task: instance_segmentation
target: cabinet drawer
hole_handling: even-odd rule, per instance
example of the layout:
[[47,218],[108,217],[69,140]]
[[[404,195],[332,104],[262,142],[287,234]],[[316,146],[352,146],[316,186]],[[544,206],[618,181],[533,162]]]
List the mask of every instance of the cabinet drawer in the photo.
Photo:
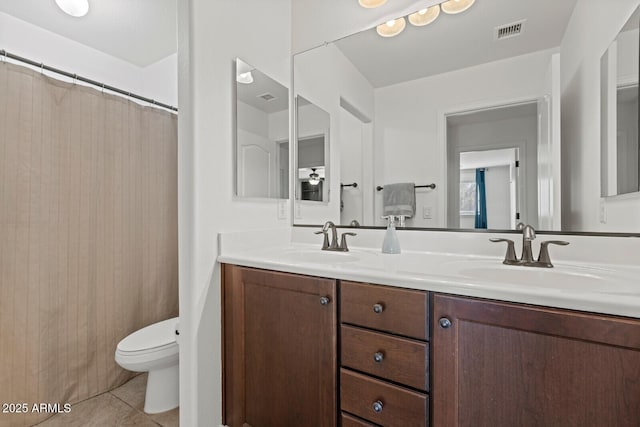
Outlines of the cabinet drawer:
[[341,281],[341,318],[342,322],[371,328],[394,333],[423,340],[428,340],[427,314],[428,306],[427,292],[395,288],[379,285]]
[[342,413],[341,418],[341,426],[344,427],[376,427],[376,426],[360,419],[345,413]]
[[427,343],[344,325],[341,328],[341,358],[342,366],[350,368],[423,390],[428,390],[428,347]]
[[[427,395],[403,388],[360,374],[341,368],[341,409],[382,426],[417,427],[424,427],[428,425],[427,415],[428,399]],[[374,408],[376,403],[382,404],[378,412]]]

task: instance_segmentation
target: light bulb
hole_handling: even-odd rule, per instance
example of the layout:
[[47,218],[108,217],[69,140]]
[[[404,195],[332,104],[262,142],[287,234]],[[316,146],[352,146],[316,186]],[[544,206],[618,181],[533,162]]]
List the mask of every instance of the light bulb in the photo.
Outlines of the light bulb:
[[236,81],[240,83],[246,84],[250,84],[254,82],[253,77],[251,71],[241,73],[237,75]]
[[403,17],[388,21],[385,23],[377,26],[376,30],[379,35],[383,37],[392,37],[397,35],[403,31],[406,25],[406,20]]
[[450,0],[441,4],[442,11],[448,14],[457,14],[463,12],[471,7],[475,2],[475,0]]
[[423,26],[427,25],[431,23],[439,16],[440,12],[440,5],[436,5],[426,9],[422,9],[419,11],[408,16],[409,21],[412,25],[417,26]]
[[375,8],[381,6],[386,3],[387,0],[359,0],[360,7],[361,6],[365,8]]
[[69,15],[75,17],[80,17],[84,16],[88,13],[89,7],[88,0],[55,0],[58,7],[63,11]]

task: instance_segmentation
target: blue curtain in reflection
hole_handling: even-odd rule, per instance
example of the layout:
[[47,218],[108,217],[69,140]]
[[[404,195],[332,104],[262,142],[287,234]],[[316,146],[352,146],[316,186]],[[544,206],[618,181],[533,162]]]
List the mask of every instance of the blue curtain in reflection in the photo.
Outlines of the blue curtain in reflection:
[[476,169],[476,203],[475,226],[476,229],[486,229],[487,227],[486,193],[485,176],[485,168]]

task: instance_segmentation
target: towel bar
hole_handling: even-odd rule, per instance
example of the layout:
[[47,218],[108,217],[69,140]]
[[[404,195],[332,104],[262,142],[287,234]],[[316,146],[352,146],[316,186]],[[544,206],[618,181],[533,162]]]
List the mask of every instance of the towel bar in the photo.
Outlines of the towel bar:
[[[426,185],[415,185],[414,188],[429,188],[434,189],[436,188],[436,184],[434,183]],[[376,190],[379,191],[383,190],[384,187],[382,186],[378,186],[377,185]]]

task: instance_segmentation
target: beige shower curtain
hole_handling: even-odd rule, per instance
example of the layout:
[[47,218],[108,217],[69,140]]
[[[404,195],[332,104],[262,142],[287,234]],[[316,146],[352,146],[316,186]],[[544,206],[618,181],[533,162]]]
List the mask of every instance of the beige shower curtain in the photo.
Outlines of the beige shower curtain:
[[[118,341],[133,331],[151,323],[178,315],[177,229],[177,117],[169,112],[142,106],[120,97],[104,94],[94,89],[58,81],[26,68],[8,63],[0,63],[0,405],[0,426],[32,425],[52,414],[31,413],[33,403],[75,403],[118,386],[132,376],[114,362],[114,353]],[[27,404],[27,414],[16,414],[13,404]]]

